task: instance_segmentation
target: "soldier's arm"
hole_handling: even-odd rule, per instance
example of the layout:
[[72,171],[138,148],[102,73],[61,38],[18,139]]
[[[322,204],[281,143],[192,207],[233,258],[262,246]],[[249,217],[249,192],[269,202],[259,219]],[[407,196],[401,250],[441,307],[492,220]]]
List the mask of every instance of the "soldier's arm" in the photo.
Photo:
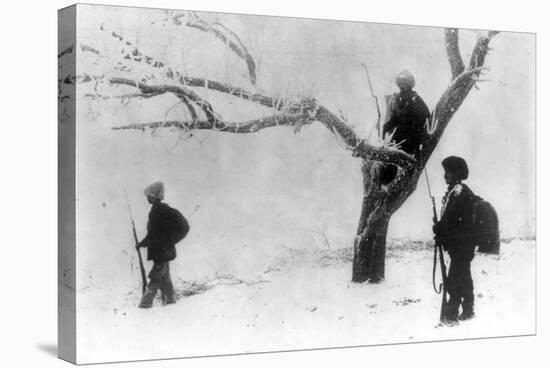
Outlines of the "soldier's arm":
[[151,211],[149,214],[148,218],[147,229],[147,233],[143,240],[139,243],[139,247],[147,247],[151,246],[153,239],[155,239],[158,227],[158,214],[155,212]]
[[414,106],[414,116],[415,126],[416,130],[420,131],[424,130],[425,125],[426,121],[430,116],[430,110],[420,96],[416,96]]
[[468,193],[462,186],[456,186],[451,195],[445,212],[447,213],[447,221],[449,228],[449,235],[456,239],[458,239],[469,236],[471,230],[470,217],[468,213],[469,209],[469,201],[470,201]]
[[391,108],[389,114],[389,118],[383,126],[383,131],[382,136],[383,136],[392,132],[394,129],[396,125],[396,115],[393,108]]
[[447,199],[447,203],[441,217],[439,224],[440,236],[446,246],[445,249],[448,250],[449,246],[453,247],[451,243],[455,239],[458,222],[458,212],[457,193],[454,187]]
[[383,125],[382,136],[390,133],[396,128],[397,124],[396,104],[396,100],[398,97],[398,93],[395,93],[390,96],[385,96],[385,100],[388,107],[386,111],[387,117],[386,121]]
[[138,247],[145,247],[145,248],[149,247],[151,237],[149,232],[148,232],[141,242],[138,243]]

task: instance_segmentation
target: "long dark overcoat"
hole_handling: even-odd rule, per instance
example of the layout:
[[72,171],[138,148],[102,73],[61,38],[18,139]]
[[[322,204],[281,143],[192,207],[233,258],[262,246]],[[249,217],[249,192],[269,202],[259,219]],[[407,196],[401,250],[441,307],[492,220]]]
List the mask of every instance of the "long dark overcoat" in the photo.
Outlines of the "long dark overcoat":
[[156,262],[170,261],[176,258],[176,254],[175,241],[172,237],[172,230],[170,227],[171,222],[172,210],[166,203],[160,202],[155,202],[151,207],[148,217],[147,230],[147,234],[141,245],[147,247],[148,251],[147,259]]

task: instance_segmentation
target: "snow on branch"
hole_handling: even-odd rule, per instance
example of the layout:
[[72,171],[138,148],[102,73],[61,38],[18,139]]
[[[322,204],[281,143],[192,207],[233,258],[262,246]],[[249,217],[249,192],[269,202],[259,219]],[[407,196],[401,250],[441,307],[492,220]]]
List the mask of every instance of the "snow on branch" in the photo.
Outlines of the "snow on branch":
[[471,69],[473,69],[483,65],[486,57],[489,50],[489,44],[491,40],[494,36],[498,34],[498,31],[490,31],[485,35],[481,34],[479,35],[470,60],[469,67]]
[[[140,126],[132,125],[116,129],[141,129],[171,126],[179,126],[186,129],[209,129],[237,133],[249,133],[265,128],[280,125],[293,125],[297,133],[302,125],[317,121],[323,125],[356,156],[368,160],[375,160],[395,164],[402,167],[409,167],[417,161],[412,156],[399,150],[371,146],[361,139],[345,121],[321,105],[312,97],[291,98],[265,95],[223,82],[185,75],[168,66],[162,61],[141,52],[136,45],[114,31],[109,34],[123,44],[121,51],[123,58],[118,64],[118,72],[125,72],[124,60],[144,63],[158,70],[167,78],[174,81],[174,85],[146,85],[147,77],[138,80],[118,77],[84,75],[77,78],[79,83],[106,81],[112,84],[126,85],[140,89],[140,93],[133,96],[147,98],[166,93],[172,93],[184,103],[192,118],[191,122],[169,122],[144,124]],[[263,118],[240,123],[224,121],[214,110],[210,103],[195,93],[191,88],[201,88],[222,93],[273,109],[274,115],[269,118]],[[171,18],[178,25],[182,24],[212,33],[227,44],[240,57],[247,61],[252,82],[256,82],[255,63],[237,35],[226,27],[218,23],[210,24],[201,19],[194,13],[185,13]],[[83,46],[82,51],[102,56],[95,48]],[[206,121],[199,116],[195,107],[204,112]],[[102,25],[101,31],[109,32]],[[131,98],[131,94],[125,96]]]
[[354,150],[354,155],[362,157],[366,160],[370,160],[393,164],[405,168],[410,168],[417,162],[414,156],[400,150],[381,147],[375,147],[368,144],[363,140],[359,144]]
[[140,124],[132,124],[111,128],[114,130],[129,130],[133,129],[142,130],[164,128],[174,127],[187,130],[211,130],[230,133],[241,134],[245,134],[254,133],[262,129],[280,126],[301,126],[307,124],[311,124],[313,121],[303,114],[278,113],[270,116],[241,122],[233,122],[220,120],[212,122],[207,120],[185,121],[175,121],[175,120],[155,122]]
[[231,95],[246,100],[258,103],[264,106],[278,110],[285,109],[293,113],[300,111],[307,110],[311,118],[321,123],[338,138],[342,139],[348,149],[352,151],[354,156],[359,157],[396,164],[404,167],[408,167],[416,161],[412,156],[402,151],[388,149],[371,146],[358,136],[354,130],[339,117],[322,105],[318,105],[314,99],[307,99],[300,101],[291,101],[286,99],[259,94],[250,92],[244,89],[215,81],[198,78],[188,77],[184,77],[184,81],[186,86],[202,87]]
[[409,167],[416,162],[413,156],[403,151],[398,150],[372,146],[363,139],[359,138],[352,128],[344,122],[332,112],[322,106],[318,106],[316,115],[316,119],[334,134],[343,140],[347,148],[353,152],[353,156],[362,158],[366,160],[374,160],[388,163],[392,163],[402,167]]
[[[140,124],[134,124],[112,128],[116,130],[157,128],[168,127],[179,127],[185,129],[213,130],[240,134],[245,133],[252,133],[265,128],[280,126],[295,126],[295,132],[299,131],[302,126],[317,121],[322,124],[337,137],[343,140],[347,148],[351,150],[355,157],[392,163],[404,167],[410,167],[415,161],[414,157],[402,151],[371,146],[357,136],[353,129],[326,108],[317,104],[314,99],[303,99],[299,101],[286,101],[282,103],[278,99],[262,95],[256,102],[261,102],[265,105],[273,108],[275,112],[272,116],[260,118],[243,122],[231,122],[225,121],[216,115],[211,105],[202,99],[192,91],[184,87],[169,85],[150,86],[143,83],[123,78],[112,78],[110,82],[114,84],[122,84],[138,88],[142,93],[148,96],[158,95],[166,93],[173,93],[185,102],[185,98],[201,107],[207,116],[207,120],[198,120],[196,115],[190,110],[193,117],[192,121],[169,121]],[[252,96],[254,95],[242,90],[237,96]],[[222,90],[228,93],[234,89]]]
[[172,85],[159,85],[153,86],[140,82],[124,78],[119,78],[115,77],[110,79],[110,84],[119,84],[131,86],[138,88],[143,94],[151,96],[168,93],[172,93],[181,99],[188,108],[192,116],[196,117],[196,113],[191,104],[191,102],[197,105],[205,114],[209,122],[215,123],[219,118],[209,102],[203,99],[190,89],[184,87]]
[[185,12],[187,13],[175,15],[172,19],[176,25],[183,25],[200,30],[204,32],[211,33],[227,45],[239,58],[243,59],[246,63],[250,80],[253,86],[256,84],[256,64],[254,59],[238,36],[231,30],[225,26],[217,22],[211,24],[202,19],[194,12]]
[[280,97],[273,97],[249,91],[245,89],[229,84],[203,78],[179,76],[178,81],[187,86],[204,88],[231,95],[242,99],[261,104],[261,105],[272,108],[288,103],[288,101]]

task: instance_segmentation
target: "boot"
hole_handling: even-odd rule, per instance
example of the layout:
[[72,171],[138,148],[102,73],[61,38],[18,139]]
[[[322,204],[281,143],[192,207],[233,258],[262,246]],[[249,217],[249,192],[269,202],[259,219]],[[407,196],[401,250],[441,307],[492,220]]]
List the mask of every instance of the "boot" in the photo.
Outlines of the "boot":
[[142,295],[141,301],[139,305],[139,308],[151,308],[153,305],[153,300],[156,294],[156,291],[153,291],[149,289]]
[[462,321],[469,320],[473,318],[475,318],[475,314],[473,310],[465,310],[459,315],[458,320]]
[[444,318],[440,323],[441,326],[452,327],[459,325],[459,323],[457,319],[445,317]]
[[176,300],[173,294],[172,295],[168,295],[164,294],[161,296],[162,300],[162,305],[164,306],[170,304],[175,304],[176,302]]
[[164,306],[170,304],[175,304],[176,300],[174,294],[174,289],[169,273],[163,280],[160,285],[162,304]]

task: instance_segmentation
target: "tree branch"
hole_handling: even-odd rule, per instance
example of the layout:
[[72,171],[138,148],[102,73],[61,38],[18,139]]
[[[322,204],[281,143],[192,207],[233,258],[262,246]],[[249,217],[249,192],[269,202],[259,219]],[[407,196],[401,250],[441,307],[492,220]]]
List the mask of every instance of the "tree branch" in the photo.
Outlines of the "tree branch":
[[[210,130],[238,134],[248,134],[257,132],[263,129],[281,126],[288,126],[299,127],[313,123],[315,120],[310,117],[307,113],[278,113],[269,116],[242,122],[221,121],[211,122],[207,120],[185,121],[178,121],[174,120],[137,124],[131,124],[111,128],[114,130],[142,130],[174,127],[189,130]],[[359,156],[367,160],[372,160],[385,162],[395,164],[404,167],[410,167],[415,161],[414,157],[402,151],[370,146],[362,140],[354,151],[354,156]]]
[[58,54],[58,59],[64,56],[65,55],[71,54],[73,52],[74,46],[70,46],[66,48]]
[[458,29],[452,28],[445,28],[445,44],[446,48],[447,56],[450,66],[453,79],[457,78],[464,70],[465,66],[461,56],[458,41]]
[[363,139],[354,150],[354,156],[362,157],[363,159],[383,162],[396,165],[406,169],[411,168],[417,161],[412,155],[400,150],[381,147],[375,147],[367,144]]
[[[200,78],[186,76],[175,70],[169,67],[162,61],[144,53],[140,50],[131,42],[127,40],[121,35],[115,32],[111,32],[111,36],[132,49],[128,52],[124,46],[122,49],[123,59],[147,64],[154,68],[159,69],[168,78],[174,80],[180,84],[192,87],[200,87],[232,95],[251,102],[255,102],[267,107],[274,108],[279,105],[284,105],[289,103],[282,98],[266,96],[258,93],[253,93],[239,87],[217,81]],[[186,13],[174,16],[173,21],[177,24],[182,24],[179,19],[187,17]],[[97,80],[98,77],[92,77],[88,76],[79,82],[87,82],[93,79]],[[93,47],[83,47],[81,51],[87,51],[95,53]],[[106,28],[101,25],[100,29],[105,32],[108,32]],[[247,53],[246,48],[242,45],[243,50]],[[241,42],[239,38],[235,34],[236,39]]]
[[479,35],[470,60],[469,67],[471,69],[473,69],[483,65],[487,54],[489,50],[489,44],[491,40],[499,31],[489,31],[487,35]]
[[[287,114],[303,114],[307,112],[308,119],[318,121],[338,138],[342,139],[348,149],[352,151],[354,156],[369,160],[374,160],[392,163],[404,167],[408,167],[416,161],[413,157],[402,151],[370,146],[355,133],[352,128],[325,107],[318,105],[314,98],[303,98],[298,101],[277,97],[273,97],[248,91],[242,88],[208,79],[185,76],[178,72],[166,67],[163,62],[152,57],[145,55],[130,42],[125,40],[121,35],[112,32],[112,36],[118,40],[133,48],[125,57],[138,62],[143,62],[155,68],[160,68],[167,77],[182,85],[165,85],[151,86],[139,81],[123,78],[112,78],[109,83],[122,84],[138,88],[144,95],[149,96],[167,93],[173,93],[185,103],[195,122],[198,118],[191,103],[195,104],[203,110],[210,123],[221,122],[220,118],[215,116],[214,110],[210,104],[187,87],[205,88],[259,104]],[[196,16],[191,18],[194,26],[200,25],[205,31],[214,32],[214,28]],[[230,30],[218,24],[219,28],[231,33],[241,46],[241,41]],[[89,76],[80,80],[82,82],[99,79]],[[174,22],[182,23],[178,20],[185,15],[180,15],[173,18]],[[301,125],[297,123],[296,132],[300,129]],[[246,49],[243,44],[242,50],[246,53]]]
[[162,128],[175,127],[190,130],[196,129],[201,130],[212,130],[237,134],[245,134],[254,133],[262,129],[280,126],[291,126],[311,124],[313,121],[303,114],[292,114],[278,113],[267,117],[241,122],[237,122],[221,121],[211,122],[207,120],[187,121],[166,121],[141,124],[132,124],[111,128],[114,130],[129,130],[134,129],[141,130]]
[[186,106],[191,115],[192,121],[195,122],[198,120],[198,115],[193,105],[190,100],[186,97],[184,96],[180,96],[182,97],[181,99],[182,101]]
[[[186,88],[172,85],[162,85],[152,86],[136,81],[125,78],[119,78],[115,77],[110,79],[110,83],[115,84],[122,84],[138,88],[143,93],[147,95],[156,95],[168,93],[172,93],[179,98],[189,107],[189,101],[191,101],[201,108],[209,121],[213,123],[218,119],[210,103],[204,100],[194,92]],[[196,116],[194,109],[189,109],[191,114]]]
[[185,85],[192,87],[199,87],[208,89],[231,95],[248,101],[255,102],[267,107],[274,108],[288,104],[291,102],[280,97],[273,97],[251,92],[239,87],[235,86],[229,84],[203,78],[187,77],[179,75],[178,81]]
[[250,81],[254,86],[256,83],[256,65],[254,59],[240,39],[232,30],[219,23],[210,24],[201,18],[194,12],[189,12],[177,15],[173,17],[173,20],[176,25],[182,25],[181,19],[183,18],[186,21],[184,25],[193,28],[200,30],[204,32],[211,33],[226,44],[237,56],[246,62]]
[[[453,78],[452,82],[437,102],[436,107],[432,114],[431,118],[437,126],[434,132],[426,142],[424,148],[421,152],[420,165],[420,171],[424,167],[440,139],[445,129],[449,122],[479,78],[480,73],[488,68],[483,67],[484,62],[489,49],[490,40],[499,32],[495,31],[490,31],[485,35],[480,35],[473,50],[468,69]],[[454,64],[450,62],[452,70]],[[454,74],[456,70],[451,72]]]
[[[254,132],[263,128],[281,125],[293,125],[298,130],[306,122],[318,121],[337,137],[342,139],[347,147],[352,151],[354,157],[360,157],[367,160],[375,160],[394,164],[407,168],[416,162],[414,157],[402,151],[380,147],[375,147],[368,144],[355,133],[351,127],[343,122],[340,118],[323,106],[317,104],[315,100],[305,98],[299,101],[281,100],[281,99],[253,93],[218,82],[195,78],[188,78],[194,86],[207,88],[255,102],[280,112],[272,117],[258,119],[245,123],[238,123],[238,128],[231,127],[237,123],[224,122],[220,117],[215,117],[215,113],[211,105],[195,93],[187,88],[173,85],[164,85],[150,86],[138,81],[122,78],[113,78],[109,81],[114,84],[121,84],[135,87],[148,96],[172,93],[179,97],[185,103],[187,99],[200,106],[205,112],[210,125],[198,121],[197,129],[211,129],[239,133]],[[146,127],[176,126],[182,122],[172,122],[166,126],[161,123],[152,123],[138,126],[130,125],[134,129],[141,129]],[[186,122],[181,127],[188,127]]]

